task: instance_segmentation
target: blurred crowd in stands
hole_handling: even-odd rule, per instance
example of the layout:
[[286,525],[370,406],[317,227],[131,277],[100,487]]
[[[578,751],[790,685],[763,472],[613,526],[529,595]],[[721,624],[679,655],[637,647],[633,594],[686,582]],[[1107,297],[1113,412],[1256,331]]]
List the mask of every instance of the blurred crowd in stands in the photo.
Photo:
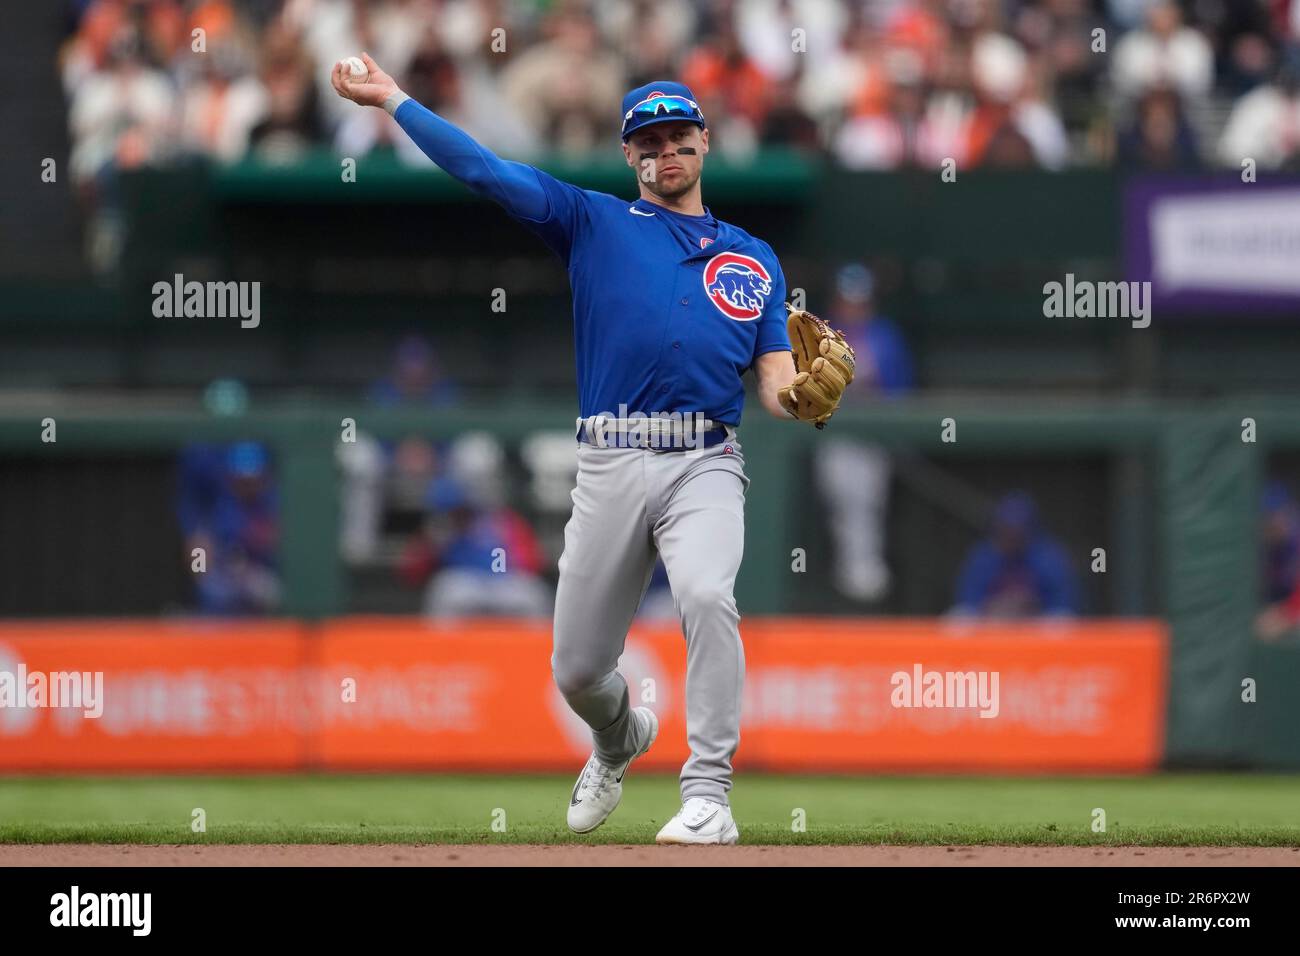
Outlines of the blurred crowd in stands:
[[761,148],[779,146],[824,154],[853,169],[937,168],[948,157],[961,168],[989,165],[1050,168],[1114,163],[1161,169],[1205,165],[1237,167],[1249,157],[1263,170],[1295,164],[1300,156],[1300,0],[662,0],[70,0],[69,34],[59,63],[69,108],[74,173],[84,182],[118,168],[196,155],[228,162],[249,155],[286,163],[317,147],[356,157],[381,148],[424,163],[387,115],[355,109],[332,93],[327,74],[336,60],[365,49],[415,97],[502,154],[525,160],[554,151],[585,157],[614,152],[621,93],[652,78],[679,77],[697,93],[719,152],[741,163]]

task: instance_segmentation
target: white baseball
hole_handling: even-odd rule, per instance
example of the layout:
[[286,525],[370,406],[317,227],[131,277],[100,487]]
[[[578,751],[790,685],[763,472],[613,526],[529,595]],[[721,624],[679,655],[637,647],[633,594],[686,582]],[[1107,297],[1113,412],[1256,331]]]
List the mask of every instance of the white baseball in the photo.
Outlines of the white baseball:
[[359,83],[364,83],[368,79],[369,71],[364,62],[359,57],[351,56],[344,59],[342,62],[344,69],[345,76],[350,82]]

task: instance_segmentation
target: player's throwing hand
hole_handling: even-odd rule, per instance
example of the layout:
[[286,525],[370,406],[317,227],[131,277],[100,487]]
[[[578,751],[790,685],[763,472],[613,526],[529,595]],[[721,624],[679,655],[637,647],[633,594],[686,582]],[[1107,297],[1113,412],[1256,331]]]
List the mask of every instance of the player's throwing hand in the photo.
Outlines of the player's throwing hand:
[[398,92],[398,85],[389,75],[382,71],[378,65],[368,54],[363,52],[360,57],[370,73],[359,81],[355,79],[344,61],[340,61],[334,65],[331,76],[332,85],[338,94],[361,105],[381,107],[390,95]]

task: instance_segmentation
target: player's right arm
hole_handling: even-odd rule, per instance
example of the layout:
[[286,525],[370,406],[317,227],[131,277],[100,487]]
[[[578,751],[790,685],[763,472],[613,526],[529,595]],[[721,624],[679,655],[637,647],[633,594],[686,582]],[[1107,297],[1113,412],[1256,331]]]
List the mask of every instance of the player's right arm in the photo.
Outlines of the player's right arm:
[[[564,186],[527,164],[501,159],[464,132],[404,94],[392,77],[382,71],[367,53],[360,56],[370,72],[364,83],[354,82],[341,62],[335,64],[331,78],[333,86],[340,96],[362,105],[386,109],[422,151],[441,168],[479,194],[498,202],[513,216],[533,225],[547,224],[552,232],[563,232],[569,217],[557,215],[568,211],[555,208],[568,196],[559,189]],[[548,241],[559,236],[547,236]]]

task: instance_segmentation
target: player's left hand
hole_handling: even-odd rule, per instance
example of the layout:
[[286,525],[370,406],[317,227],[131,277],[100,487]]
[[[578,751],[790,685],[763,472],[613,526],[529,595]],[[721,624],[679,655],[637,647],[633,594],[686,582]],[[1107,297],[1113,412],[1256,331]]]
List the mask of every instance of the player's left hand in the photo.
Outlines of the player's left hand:
[[787,304],[788,313],[787,328],[792,346],[797,374],[790,384],[778,392],[779,401],[789,414],[800,420],[811,422],[820,430],[835,412],[846,386],[853,380],[855,368],[855,354],[841,333],[810,312],[794,309]]

